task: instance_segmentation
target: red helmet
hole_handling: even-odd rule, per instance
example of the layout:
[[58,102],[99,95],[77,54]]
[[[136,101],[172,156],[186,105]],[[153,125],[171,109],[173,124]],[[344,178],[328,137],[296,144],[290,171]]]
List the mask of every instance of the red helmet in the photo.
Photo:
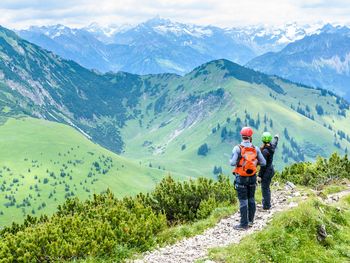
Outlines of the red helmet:
[[243,127],[240,133],[242,136],[251,137],[252,137],[253,133],[253,132],[252,128],[248,127]]

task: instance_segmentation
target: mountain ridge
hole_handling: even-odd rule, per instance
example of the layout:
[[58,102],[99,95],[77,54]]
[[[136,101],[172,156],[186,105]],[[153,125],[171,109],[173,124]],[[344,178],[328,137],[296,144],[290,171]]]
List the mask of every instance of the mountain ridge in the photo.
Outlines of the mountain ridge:
[[337,93],[349,100],[350,92],[347,84],[350,80],[350,73],[349,69],[350,61],[350,51],[349,47],[350,39],[350,29],[346,27],[333,27],[330,25],[324,27],[324,32],[306,37],[303,39],[287,45],[284,49],[276,53],[267,53],[250,61],[246,66],[262,71],[269,74],[275,74],[294,81],[317,87],[321,87]]

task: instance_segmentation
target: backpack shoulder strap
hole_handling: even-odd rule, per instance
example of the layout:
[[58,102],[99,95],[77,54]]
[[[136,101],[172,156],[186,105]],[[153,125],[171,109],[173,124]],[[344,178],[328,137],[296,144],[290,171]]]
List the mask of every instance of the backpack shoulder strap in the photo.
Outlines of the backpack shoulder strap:
[[252,144],[253,145],[249,148],[253,149],[254,152],[256,156],[254,157],[258,158],[258,149],[260,149]]
[[240,163],[242,156],[242,149],[245,147],[240,144],[236,145],[238,146],[240,150],[238,156],[237,160],[236,167],[240,167],[239,163]]

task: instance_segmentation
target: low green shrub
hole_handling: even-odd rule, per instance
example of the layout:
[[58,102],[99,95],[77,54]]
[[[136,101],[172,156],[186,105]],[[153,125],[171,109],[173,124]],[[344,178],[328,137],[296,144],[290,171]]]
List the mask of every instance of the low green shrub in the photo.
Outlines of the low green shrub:
[[0,231],[0,262],[46,262],[81,259],[90,257],[95,258],[113,257],[117,260],[121,260],[134,252],[143,252],[155,246],[159,241],[157,235],[175,223],[190,222],[207,217],[219,206],[235,203],[235,194],[232,186],[228,178],[220,176],[218,181],[202,178],[185,182],[178,182],[169,177],[164,178],[156,187],[154,191],[148,194],[140,194],[135,197],[126,197],[121,200],[116,198],[109,190],[104,194],[94,195],[93,199],[82,202],[77,198],[67,200],[63,205],[59,206],[57,212],[51,217],[43,216],[39,218],[28,216],[22,224],[15,224]]
[[333,153],[329,159],[318,157],[315,163],[308,162],[304,162],[296,163],[284,168],[281,173],[276,173],[276,179],[283,181],[290,181],[296,184],[307,186],[311,186],[315,187],[323,185],[335,180],[346,178],[350,178],[350,161],[346,154],[343,158],[336,153]]
[[196,180],[191,180],[183,182],[176,182],[173,178],[169,177],[164,178],[161,183],[156,186],[155,191],[148,195],[140,194],[138,197],[143,203],[151,206],[154,211],[165,214],[169,223],[175,223],[191,221],[201,218],[203,218],[203,213],[199,216],[198,212],[200,208],[208,210],[208,202],[211,200],[209,211],[206,212],[207,216],[217,207],[225,203],[235,204],[236,200],[236,196],[235,191],[228,177],[219,175],[217,181],[206,178],[200,178]]
[[64,205],[59,207],[58,212],[49,219],[42,221],[35,221],[30,225],[27,221],[20,227],[4,229],[1,234],[2,238],[0,245],[1,249],[0,258],[5,262],[14,262],[10,259],[15,259],[26,262],[31,260],[41,262],[46,261],[69,260],[91,256],[102,256],[107,255],[111,256],[116,253],[118,245],[124,245],[129,248],[134,248],[140,251],[144,251],[155,245],[154,235],[166,228],[166,218],[163,214],[154,212],[150,207],[146,207],[135,199],[132,207],[126,206],[123,201],[117,200],[109,190],[106,194],[99,195],[95,195],[93,200],[80,203],[78,199],[68,200]]

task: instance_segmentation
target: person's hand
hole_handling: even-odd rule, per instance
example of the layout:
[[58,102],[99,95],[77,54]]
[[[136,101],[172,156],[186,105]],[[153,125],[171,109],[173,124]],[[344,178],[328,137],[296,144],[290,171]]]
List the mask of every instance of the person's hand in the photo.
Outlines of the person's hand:
[[274,138],[275,136],[275,138],[279,138],[279,134],[275,134]]

